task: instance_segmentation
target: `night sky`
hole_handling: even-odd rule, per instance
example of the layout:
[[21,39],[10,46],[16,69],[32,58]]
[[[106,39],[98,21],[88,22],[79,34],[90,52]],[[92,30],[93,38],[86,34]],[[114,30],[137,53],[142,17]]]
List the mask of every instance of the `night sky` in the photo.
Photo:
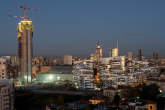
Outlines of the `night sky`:
[[134,55],[137,55],[137,49],[142,48],[143,55],[150,56],[152,55],[153,50],[158,50],[160,56],[165,56],[165,0],[1,0],[0,5],[0,55],[17,55],[16,26],[19,21],[15,19],[9,18],[4,14],[11,14],[20,16],[23,15],[23,11],[17,7],[25,2],[28,7],[37,8],[41,9],[37,12],[28,11],[28,15],[32,18],[35,29],[34,32],[34,51],[35,55],[52,56],[62,56],[65,54],[70,54],[76,56],[87,56],[91,53],[95,51],[95,45],[98,40],[102,42],[101,43],[103,50],[104,56],[108,56],[109,50],[111,48],[115,48],[117,39],[119,42],[119,51],[121,55],[125,54],[126,52],[130,51],[134,52]]

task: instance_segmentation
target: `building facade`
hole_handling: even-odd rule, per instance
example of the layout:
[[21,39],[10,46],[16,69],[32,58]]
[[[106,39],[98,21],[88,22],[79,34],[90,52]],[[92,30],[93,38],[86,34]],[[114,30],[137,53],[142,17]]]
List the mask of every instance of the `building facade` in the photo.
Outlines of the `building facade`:
[[9,79],[11,75],[10,71],[9,70],[9,61],[8,60],[4,58],[0,58],[0,78],[3,79]]
[[64,58],[64,65],[72,65],[72,56],[70,55],[65,55]]
[[118,55],[118,48],[114,48],[112,49],[111,49],[110,53],[110,57],[117,57]]
[[1,78],[0,83],[0,110],[14,110],[14,87],[12,81],[8,80],[2,80]]
[[24,20],[19,22],[18,25],[18,34],[17,38],[18,42],[18,53],[20,61],[20,74],[22,77],[22,82],[23,84],[30,83],[32,80],[32,56],[33,54],[32,49],[33,51],[32,45],[33,29],[32,21],[25,19]]

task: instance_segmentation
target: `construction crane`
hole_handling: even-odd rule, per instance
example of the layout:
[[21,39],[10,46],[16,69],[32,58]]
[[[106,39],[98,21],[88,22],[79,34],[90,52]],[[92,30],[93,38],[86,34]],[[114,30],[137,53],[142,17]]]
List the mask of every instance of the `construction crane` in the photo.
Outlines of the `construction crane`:
[[30,17],[27,17],[26,12],[27,10],[32,11],[39,11],[39,9],[37,8],[27,8],[26,5],[22,6],[24,5],[20,5],[19,8],[23,9],[24,13],[24,16],[17,16],[9,14],[7,14],[5,15],[11,18],[14,18],[20,20],[24,19],[23,20],[25,21],[30,20]]
[[7,14],[5,15],[11,18],[14,18],[20,20],[24,18],[25,17],[20,16],[16,16],[9,14]]
[[[24,15],[22,16],[17,16],[9,14],[7,14],[5,15],[11,18],[13,18],[19,20],[23,22],[24,21],[31,21],[31,18],[26,15],[26,11],[28,10],[29,11],[39,11],[39,9],[37,8],[28,8],[27,9],[26,4],[22,5],[20,5],[19,8],[22,9],[23,9]],[[18,35],[17,39],[18,41],[21,35],[19,32]],[[20,27],[22,26],[17,26]]]
[[28,10],[31,11],[29,10],[34,11],[38,11],[40,9],[36,8],[27,8],[26,5],[22,6],[22,5],[18,7],[22,9],[23,9],[24,13],[24,21],[28,20],[29,19],[26,15],[26,11]]

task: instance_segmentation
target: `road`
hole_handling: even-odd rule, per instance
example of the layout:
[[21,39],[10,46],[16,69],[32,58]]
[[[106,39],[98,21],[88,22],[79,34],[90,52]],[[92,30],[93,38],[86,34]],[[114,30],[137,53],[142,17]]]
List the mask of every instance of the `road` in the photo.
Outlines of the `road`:
[[77,91],[73,91],[59,90],[31,90],[32,93],[37,94],[59,94],[72,95],[81,95],[86,96],[91,95],[95,95],[95,93],[93,92],[85,92]]

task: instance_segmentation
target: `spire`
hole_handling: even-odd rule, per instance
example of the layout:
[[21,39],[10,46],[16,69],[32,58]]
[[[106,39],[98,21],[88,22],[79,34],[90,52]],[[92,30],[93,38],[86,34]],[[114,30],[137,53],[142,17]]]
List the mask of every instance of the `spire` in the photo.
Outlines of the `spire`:
[[117,50],[117,57],[119,54],[119,44],[117,39],[117,48],[116,46]]
[[117,42],[117,47],[115,48],[119,48],[118,39]]

